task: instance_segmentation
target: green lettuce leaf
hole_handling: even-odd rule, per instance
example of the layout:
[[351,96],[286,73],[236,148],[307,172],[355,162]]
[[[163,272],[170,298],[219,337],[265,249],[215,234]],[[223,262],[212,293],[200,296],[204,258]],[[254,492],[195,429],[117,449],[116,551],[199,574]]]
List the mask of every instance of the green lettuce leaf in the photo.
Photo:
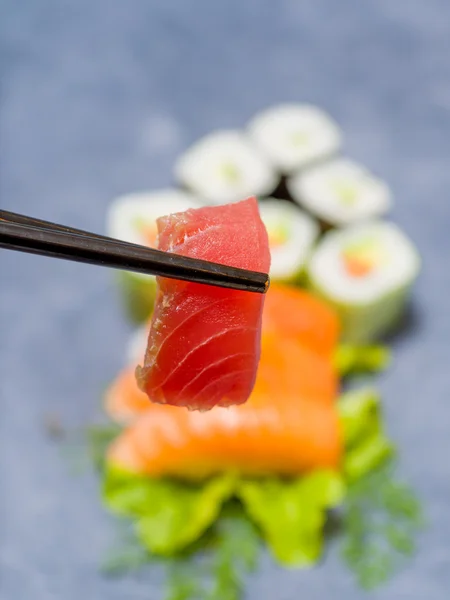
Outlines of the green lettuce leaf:
[[341,376],[345,376],[355,373],[374,372],[381,371],[387,368],[391,362],[391,352],[388,347],[381,345],[361,345],[341,344],[338,348],[335,357],[335,365]]
[[342,394],[339,399],[338,404],[339,417],[343,435],[343,440],[345,449],[356,446],[370,434],[375,429],[379,428],[380,418],[380,397],[377,391],[372,388],[368,387],[355,390]]
[[322,552],[323,532],[327,509],[337,505],[342,501],[345,491],[342,479],[335,471],[319,470],[292,481],[286,481],[274,478],[261,480],[242,481],[237,492],[251,518],[256,522],[274,555],[285,566],[305,566],[314,563]]
[[137,535],[141,543],[152,553],[165,556],[177,553],[196,541],[217,518],[224,502],[232,496],[236,487],[236,477],[232,474],[224,474],[209,480],[201,485],[194,485],[171,479],[156,479],[128,474],[116,469],[109,468],[106,473],[103,489],[103,496],[106,506],[114,512],[135,518]]
[[144,515],[153,502],[153,489],[155,485],[158,486],[158,481],[150,478],[129,473],[108,465],[103,478],[103,488],[102,493],[104,505],[112,512],[121,515],[133,517],[138,517]]
[[360,390],[352,391],[342,395],[338,404],[344,443],[344,449],[343,472],[347,480],[353,481],[362,477],[378,467],[393,455],[394,448],[383,429],[379,394],[371,388],[365,388]]

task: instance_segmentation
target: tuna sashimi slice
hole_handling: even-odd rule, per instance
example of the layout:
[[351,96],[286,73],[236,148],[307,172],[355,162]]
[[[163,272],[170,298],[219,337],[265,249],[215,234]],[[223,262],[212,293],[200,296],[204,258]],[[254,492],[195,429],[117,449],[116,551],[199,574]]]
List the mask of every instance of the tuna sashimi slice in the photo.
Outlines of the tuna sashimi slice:
[[[193,283],[158,278],[158,292],[143,366],[137,368],[136,374],[139,387],[155,403],[184,406],[194,410],[207,410],[215,406],[227,406],[247,401],[254,386],[260,353],[261,326],[264,296],[260,294],[225,289]],[[260,217],[256,198],[252,198],[238,203],[190,210],[158,219],[158,248],[165,251],[246,269],[267,273],[271,265],[267,233]]]

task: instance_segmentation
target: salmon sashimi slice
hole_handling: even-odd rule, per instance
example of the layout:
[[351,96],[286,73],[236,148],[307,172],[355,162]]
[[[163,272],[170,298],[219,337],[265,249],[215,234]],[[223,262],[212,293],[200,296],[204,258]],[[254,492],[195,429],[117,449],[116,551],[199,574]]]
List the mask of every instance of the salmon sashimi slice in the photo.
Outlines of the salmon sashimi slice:
[[262,350],[259,369],[254,388],[250,399],[253,403],[260,402],[262,398],[267,398],[268,402],[282,403],[284,397],[291,399],[296,397],[305,398],[328,404],[334,403],[339,391],[339,379],[334,365],[330,358],[319,355],[292,338],[278,336],[272,333],[266,333],[263,329],[262,340]]
[[[158,292],[143,366],[137,368],[136,375],[139,387],[155,403],[185,406],[190,409],[207,410],[215,406],[226,406],[243,403],[248,399],[254,386],[260,353],[260,337],[264,295],[166,279],[158,278]],[[194,209],[158,219],[158,246],[161,250],[246,269],[267,273],[271,267],[267,233],[260,217],[256,198],[251,198],[235,204]]]
[[191,479],[200,479],[225,470],[236,470],[243,474],[254,475],[278,474],[293,475],[316,468],[339,468],[341,446],[338,416],[334,406],[286,397],[279,403],[254,405],[249,402],[241,406],[217,409],[204,413],[178,410],[171,406],[157,406],[146,412],[117,438],[108,450],[108,463],[130,472],[154,477],[163,476],[175,476]]
[[[285,398],[308,398],[315,402],[330,404],[334,402],[338,394],[339,380],[331,360],[321,356],[292,339],[264,333],[263,330],[261,355],[255,385],[248,401],[252,405],[267,403],[281,404]],[[135,379],[133,367],[129,367],[120,373],[107,392],[105,400],[105,408],[111,418],[122,423],[128,423],[144,412],[155,406],[138,387]]]
[[309,348],[323,355],[331,356],[335,351],[339,336],[339,321],[335,312],[321,300],[304,290],[299,289],[279,284],[272,284],[266,295],[263,317],[263,330],[294,338]]

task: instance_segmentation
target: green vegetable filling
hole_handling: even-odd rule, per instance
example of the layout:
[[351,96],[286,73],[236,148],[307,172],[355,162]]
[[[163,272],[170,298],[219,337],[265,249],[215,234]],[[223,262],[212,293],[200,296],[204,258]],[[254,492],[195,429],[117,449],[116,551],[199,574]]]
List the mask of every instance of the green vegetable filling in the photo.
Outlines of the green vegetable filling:
[[291,229],[288,223],[282,222],[278,222],[275,224],[267,226],[269,242],[269,247],[274,248],[280,246],[286,243],[289,238],[291,233]]
[[357,203],[360,198],[360,191],[357,185],[348,182],[343,180],[337,180],[332,183],[332,187],[338,196],[342,204],[351,207],[357,204]]
[[239,169],[235,164],[231,163],[225,163],[220,166],[220,173],[221,177],[231,184],[238,184],[241,178],[241,173]]

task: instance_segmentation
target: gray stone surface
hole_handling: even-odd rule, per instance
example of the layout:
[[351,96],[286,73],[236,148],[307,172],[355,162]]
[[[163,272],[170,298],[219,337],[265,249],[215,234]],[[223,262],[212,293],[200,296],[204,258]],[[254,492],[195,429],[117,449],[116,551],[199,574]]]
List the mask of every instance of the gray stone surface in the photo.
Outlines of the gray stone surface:
[[[364,162],[391,182],[396,198],[394,217],[417,242],[425,265],[415,293],[416,320],[396,343],[395,366],[379,380],[385,399],[389,430],[401,449],[403,471],[419,492],[427,508],[430,525],[420,538],[418,556],[388,584],[373,594],[376,599],[442,600],[449,597],[450,581],[450,321],[448,317],[450,184],[450,5],[447,0],[379,0],[375,2],[323,0],[242,1],[130,0],[0,0],[0,96],[1,207],[101,231],[109,199],[125,191],[169,184],[174,157],[200,135],[219,127],[241,126],[258,109],[277,101],[306,99],[329,110],[345,130],[347,153]],[[96,565],[113,538],[113,523],[100,507],[94,477],[72,478],[53,443],[45,437],[42,427],[43,414],[54,411],[71,427],[96,417],[99,395],[120,364],[128,330],[115,299],[110,271],[1,251],[0,258],[0,509],[0,599],[5,600],[144,600],[162,598],[163,572],[157,568],[141,577],[111,582],[100,577]],[[348,600],[362,596],[332,548],[321,566],[309,572],[287,572],[275,567],[266,556],[259,573],[249,580],[248,598],[274,600],[337,598]]]

